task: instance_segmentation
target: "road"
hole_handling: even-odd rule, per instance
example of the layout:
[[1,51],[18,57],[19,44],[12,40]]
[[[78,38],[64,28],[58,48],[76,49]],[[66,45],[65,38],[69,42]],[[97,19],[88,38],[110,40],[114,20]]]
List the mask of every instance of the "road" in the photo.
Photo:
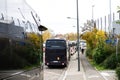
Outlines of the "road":
[[40,69],[42,68],[34,68],[34,69],[26,71],[20,70],[12,70],[0,71],[0,80],[43,80],[43,70]]
[[[98,71],[92,66],[90,64],[86,58],[84,54],[80,54],[81,66],[83,69],[83,73],[76,71],[77,66],[77,62],[74,62],[78,60],[76,58],[78,57],[71,57],[71,61],[68,63],[72,65],[67,66],[69,67],[63,68],[49,68],[46,66],[44,66],[44,80],[71,80],[75,79],[79,80],[79,79],[81,80],[81,74],[83,75],[84,79],[82,77],[82,80],[117,80],[116,77],[115,72],[114,70],[110,70]],[[77,75],[78,74],[80,75]]]
[[[70,65],[71,63],[71,67],[69,64],[68,67],[63,68],[57,67],[49,68],[46,66],[44,66],[42,71],[41,72],[41,68],[36,68],[32,70],[29,71],[15,70],[0,71],[0,80],[66,80],[66,77],[79,77],[77,78],[81,77],[74,74],[79,71],[75,71],[77,66],[77,62],[73,62],[78,60],[76,58],[78,57],[71,57],[71,59],[69,63]],[[84,76],[86,77],[82,80],[117,80],[116,78],[115,71],[111,70],[97,71],[94,67],[93,68],[87,60],[84,54],[81,54],[80,57],[81,67],[82,67],[84,71]],[[67,78],[67,80],[70,80],[68,79],[72,80],[70,79],[72,78]],[[69,72],[69,70],[72,71],[74,72]],[[73,58],[75,59],[72,59]]]
[[63,80],[67,67],[65,68],[57,67],[49,68],[46,66],[44,66],[44,80]]

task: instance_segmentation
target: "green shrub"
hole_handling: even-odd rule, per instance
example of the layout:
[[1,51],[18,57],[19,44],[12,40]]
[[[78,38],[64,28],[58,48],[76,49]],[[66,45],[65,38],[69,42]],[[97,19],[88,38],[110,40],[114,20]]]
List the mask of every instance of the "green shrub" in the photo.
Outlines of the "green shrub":
[[118,62],[116,58],[116,53],[112,53],[102,64],[105,68],[114,69],[118,66],[117,65],[120,61],[120,54],[117,55],[118,59]]
[[99,64],[104,61],[106,54],[103,52],[105,52],[104,49],[103,45],[104,47],[104,45],[100,43],[100,45],[98,45],[98,46],[95,50],[94,48],[93,55],[93,60],[98,64]]
[[99,64],[103,61],[104,57],[103,54],[104,56],[103,52],[104,54],[104,44],[103,40],[99,39],[98,42],[97,46],[96,47],[93,52],[93,60],[98,64]]
[[96,48],[93,53],[93,60],[98,64],[99,64],[105,59],[104,56],[103,50],[99,48]]
[[100,40],[99,39],[99,43],[97,47],[94,51],[93,53],[93,57],[94,61],[98,64],[102,63],[103,61],[113,53],[114,53],[116,49],[115,50],[115,46],[111,46],[110,44],[105,44],[104,41]]
[[86,51],[86,56],[91,59],[92,59],[92,49],[88,47]]

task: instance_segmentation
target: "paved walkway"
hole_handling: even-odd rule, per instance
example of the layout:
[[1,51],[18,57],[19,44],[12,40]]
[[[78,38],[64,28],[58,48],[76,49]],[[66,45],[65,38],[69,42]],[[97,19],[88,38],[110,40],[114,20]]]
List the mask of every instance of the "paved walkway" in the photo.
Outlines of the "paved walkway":
[[78,60],[76,56],[78,55],[76,54],[74,54],[71,58],[71,60],[67,71],[67,75],[65,80],[86,80],[85,77],[84,71],[82,65],[80,61],[80,71],[78,71]]
[[80,57],[80,71],[78,71],[78,60],[76,56],[77,56],[77,53],[73,55],[70,62],[68,69],[67,68],[66,79],[64,80],[118,80],[116,78],[115,71],[109,71],[111,70],[104,71],[100,71],[94,70],[96,69],[92,67],[89,63],[85,57],[85,55],[81,54]]

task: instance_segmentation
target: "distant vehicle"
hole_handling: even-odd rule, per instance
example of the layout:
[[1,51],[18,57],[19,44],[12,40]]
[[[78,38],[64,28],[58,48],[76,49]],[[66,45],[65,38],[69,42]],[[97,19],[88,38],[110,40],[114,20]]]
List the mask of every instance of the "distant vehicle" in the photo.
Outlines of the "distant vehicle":
[[66,67],[68,64],[69,59],[70,55],[67,50],[67,44],[66,40],[62,39],[50,39],[46,40],[45,57],[45,65],[49,66],[47,67],[54,66],[62,66]]
[[82,49],[86,49],[87,47],[87,45],[86,40],[80,40],[80,48]]
[[76,47],[77,44],[76,41],[69,41],[68,46],[69,44],[70,52],[71,56],[72,55],[76,53],[77,48]]

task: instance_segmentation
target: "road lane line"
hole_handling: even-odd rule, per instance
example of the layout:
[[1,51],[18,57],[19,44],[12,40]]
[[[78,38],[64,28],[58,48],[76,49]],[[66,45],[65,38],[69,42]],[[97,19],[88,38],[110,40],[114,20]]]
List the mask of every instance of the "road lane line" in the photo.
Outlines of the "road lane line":
[[62,80],[65,80],[67,75],[67,70],[66,70],[65,74]]
[[11,74],[12,76],[22,73],[24,71],[19,71],[21,72],[18,72]]
[[67,73],[67,69],[65,70],[64,70],[58,80],[65,80],[66,78]]

